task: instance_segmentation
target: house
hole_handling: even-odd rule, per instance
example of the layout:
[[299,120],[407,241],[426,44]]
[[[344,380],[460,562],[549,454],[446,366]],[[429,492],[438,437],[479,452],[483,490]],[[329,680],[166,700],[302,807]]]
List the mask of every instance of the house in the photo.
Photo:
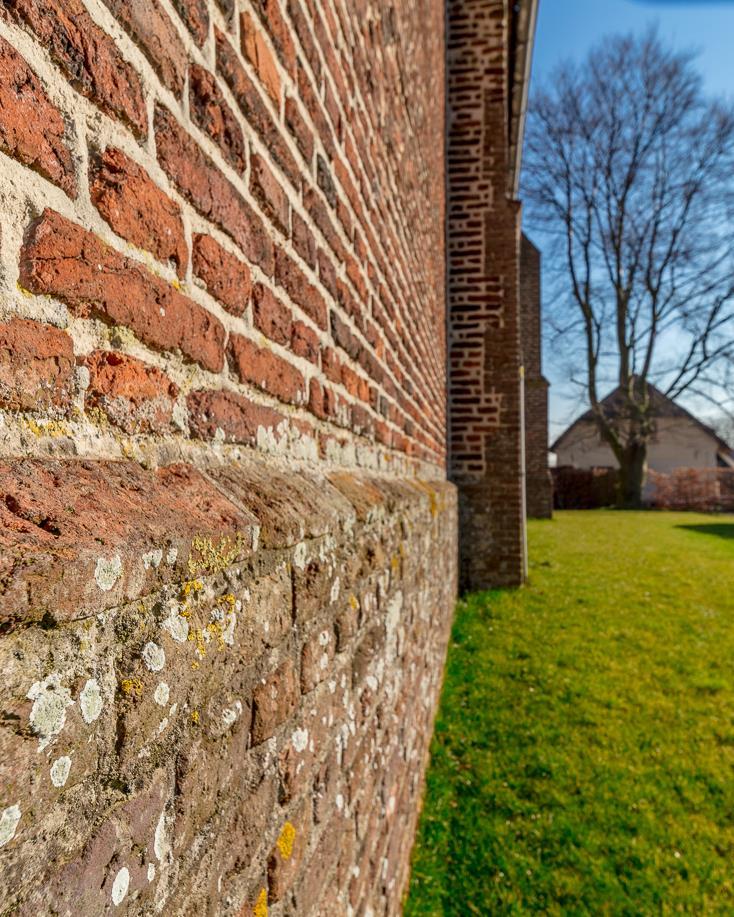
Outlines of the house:
[[[648,384],[653,410],[655,428],[648,450],[648,470],[666,475],[679,468],[703,469],[720,467],[734,468],[734,451],[715,431],[652,385]],[[589,410],[579,417],[552,443],[551,450],[556,454],[558,466],[571,466],[583,469],[603,467],[615,467],[617,463],[610,447],[602,438],[594,420],[593,413]],[[601,402],[607,416],[619,416],[622,404],[621,391],[619,386]]]

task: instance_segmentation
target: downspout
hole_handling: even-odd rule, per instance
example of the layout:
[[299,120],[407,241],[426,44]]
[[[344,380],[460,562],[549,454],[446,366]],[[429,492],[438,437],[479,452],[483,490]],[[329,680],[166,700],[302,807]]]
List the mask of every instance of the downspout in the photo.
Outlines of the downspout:
[[522,523],[522,549],[523,581],[527,582],[529,569],[527,527],[527,486],[526,463],[526,439],[525,394],[525,368],[522,364],[519,369],[520,405],[520,451],[521,473],[521,501]]

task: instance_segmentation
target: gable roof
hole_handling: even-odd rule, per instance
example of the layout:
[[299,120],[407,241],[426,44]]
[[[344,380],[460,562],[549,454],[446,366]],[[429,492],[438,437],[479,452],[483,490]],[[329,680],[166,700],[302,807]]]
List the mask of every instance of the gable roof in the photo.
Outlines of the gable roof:
[[[734,458],[734,450],[709,426],[705,424],[654,386],[648,382],[647,387],[652,407],[653,416],[685,419],[697,426],[716,441],[720,452],[730,459]],[[622,387],[618,386],[603,399],[601,403],[608,417],[614,418],[620,415],[624,402]],[[563,445],[564,440],[575,430],[590,423],[595,423],[594,412],[590,409],[575,420],[564,432],[560,434],[550,447],[550,451],[554,452]]]

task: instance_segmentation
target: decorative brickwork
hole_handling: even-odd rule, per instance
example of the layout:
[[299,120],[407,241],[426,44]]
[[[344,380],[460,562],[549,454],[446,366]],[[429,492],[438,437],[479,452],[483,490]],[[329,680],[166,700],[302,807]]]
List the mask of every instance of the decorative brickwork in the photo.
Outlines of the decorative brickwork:
[[519,276],[520,209],[512,194],[513,162],[510,156],[511,113],[511,33],[515,21],[514,4],[497,0],[448,0],[449,135],[448,142],[448,254],[450,345],[450,475],[460,489],[460,583],[465,590],[519,584],[523,575],[523,527],[520,430],[520,349]]
[[552,514],[552,485],[548,462],[548,381],[542,376],[541,352],[541,254],[524,234],[521,241],[520,275],[521,323],[521,344],[524,369],[526,486],[527,516],[538,518],[550,518]]

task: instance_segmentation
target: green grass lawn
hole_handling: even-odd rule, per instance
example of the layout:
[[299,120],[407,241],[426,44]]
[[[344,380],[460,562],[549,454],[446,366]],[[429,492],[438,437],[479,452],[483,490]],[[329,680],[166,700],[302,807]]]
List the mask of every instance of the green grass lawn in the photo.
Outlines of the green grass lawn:
[[475,594],[460,602],[454,627],[405,914],[409,915],[540,914],[585,915],[734,914],[734,519],[685,513],[559,512],[554,520],[530,523],[530,584],[522,590]]

